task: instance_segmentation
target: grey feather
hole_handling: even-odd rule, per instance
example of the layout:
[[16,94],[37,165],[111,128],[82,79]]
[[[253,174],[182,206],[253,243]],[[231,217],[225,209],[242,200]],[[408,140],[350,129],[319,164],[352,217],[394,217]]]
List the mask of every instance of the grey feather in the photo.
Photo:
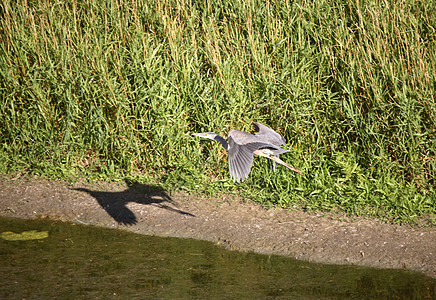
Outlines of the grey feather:
[[[221,143],[228,152],[229,162],[229,170],[230,176],[233,181],[243,182],[248,176],[252,168],[254,152],[258,155],[264,156],[268,158],[272,155],[278,158],[280,154],[288,152],[288,150],[279,147],[286,144],[286,140],[278,133],[266,126],[256,122],[252,122],[258,132],[256,135],[237,130],[231,129],[228,136],[228,142],[222,137],[212,132],[198,133],[194,133],[193,135],[215,140]],[[291,169],[296,170],[301,173],[298,169],[293,168]],[[280,160],[279,161],[282,165],[284,162]]]

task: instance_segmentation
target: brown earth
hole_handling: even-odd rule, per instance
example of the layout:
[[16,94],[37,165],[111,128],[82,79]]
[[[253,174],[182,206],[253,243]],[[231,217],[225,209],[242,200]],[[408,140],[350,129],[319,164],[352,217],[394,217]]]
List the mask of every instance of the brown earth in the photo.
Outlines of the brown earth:
[[436,278],[436,229],[432,227],[422,228],[385,224],[377,220],[358,218],[341,218],[331,215],[315,215],[300,211],[288,211],[281,209],[266,209],[258,205],[228,195],[215,198],[204,198],[180,192],[170,195],[160,188],[141,184],[99,183],[81,183],[69,184],[64,182],[40,180],[12,180],[0,178],[0,216],[8,217],[31,218],[47,217],[51,219],[75,222],[106,227],[115,227],[143,234],[201,239],[211,241],[234,250],[251,251],[260,253],[284,255],[315,262],[339,264],[350,264],[382,268],[402,268],[421,272]]

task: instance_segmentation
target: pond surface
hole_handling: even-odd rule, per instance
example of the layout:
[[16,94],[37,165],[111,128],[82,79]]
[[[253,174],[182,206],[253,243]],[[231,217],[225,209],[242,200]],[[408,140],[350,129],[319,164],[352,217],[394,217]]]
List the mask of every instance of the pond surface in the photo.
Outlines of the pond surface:
[[25,220],[0,218],[0,272],[0,299],[70,298],[79,299],[98,298],[102,299],[121,298],[155,299],[168,298],[177,299],[181,298],[198,299],[216,298],[227,299],[245,298],[280,299],[294,298],[303,299],[436,299],[436,280],[414,272],[399,270],[385,270],[360,267],[315,264],[284,257],[230,251],[209,242],[185,239],[145,236],[118,230],[63,223],[45,220]]

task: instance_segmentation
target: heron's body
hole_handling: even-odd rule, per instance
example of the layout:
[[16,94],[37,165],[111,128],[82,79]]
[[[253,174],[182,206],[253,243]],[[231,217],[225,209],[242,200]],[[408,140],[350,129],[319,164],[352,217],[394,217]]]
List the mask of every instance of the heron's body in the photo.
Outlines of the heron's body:
[[254,135],[249,133],[231,129],[228,136],[228,142],[222,137],[212,132],[200,133],[194,133],[194,135],[215,140],[221,143],[228,152],[229,160],[229,170],[231,178],[235,181],[243,181],[247,178],[252,166],[253,159],[253,155],[263,156],[288,168],[300,174],[302,173],[297,169],[288,165],[279,158],[279,155],[288,152],[279,146],[286,144],[286,140],[278,133],[266,126],[255,122],[253,123],[258,133]]

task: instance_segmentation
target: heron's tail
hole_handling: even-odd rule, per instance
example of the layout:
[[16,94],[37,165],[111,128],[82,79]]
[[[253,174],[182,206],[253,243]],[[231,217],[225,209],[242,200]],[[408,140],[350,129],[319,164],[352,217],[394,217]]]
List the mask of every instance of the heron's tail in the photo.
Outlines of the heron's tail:
[[275,162],[280,164],[295,172],[299,174],[302,174],[302,172],[296,168],[295,168],[291,166],[290,166],[283,161],[278,157],[273,155],[272,154],[269,158]]

